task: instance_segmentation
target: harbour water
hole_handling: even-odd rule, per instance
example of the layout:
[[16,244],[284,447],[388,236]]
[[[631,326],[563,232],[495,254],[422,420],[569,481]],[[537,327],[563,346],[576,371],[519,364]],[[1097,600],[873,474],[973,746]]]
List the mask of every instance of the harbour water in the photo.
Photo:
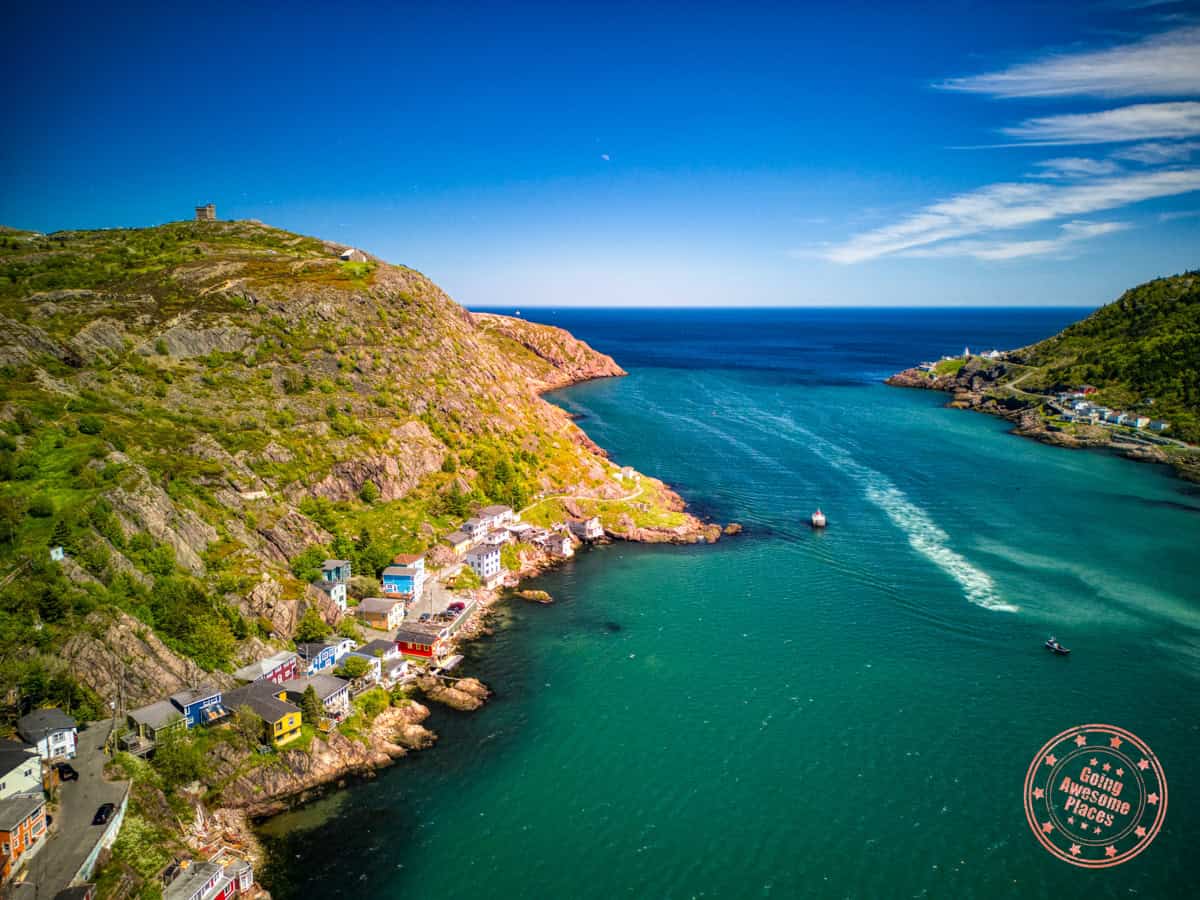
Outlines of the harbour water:
[[[500,611],[494,635],[470,647],[464,667],[496,688],[495,701],[476,715],[434,711],[438,747],[264,827],[273,862],[262,875],[275,896],[493,898],[526,897],[1200,897],[1200,877],[1189,859],[1198,822],[1200,716],[1200,491],[1165,470],[1098,453],[1057,449],[1009,435],[1001,419],[943,408],[944,395],[884,387],[880,379],[900,368],[944,353],[1028,344],[1082,315],[1079,310],[943,310],[525,311],[526,317],[566,327],[617,359],[631,376],[581,385],[554,396],[615,459],[667,480],[703,515],[744,524],[746,533],[709,547],[598,547],[536,582],[557,599],[551,606],[514,602]],[[1171,787],[1163,832],[1142,856],[1115,868],[1087,872],[1055,859],[1037,844],[1021,810],[1024,773],[1041,743],[1069,726],[1104,721],[1134,731],[1155,749]],[[1075,652],[1058,658],[1041,646],[1052,632]],[[823,533],[806,526],[817,505],[829,516]]]

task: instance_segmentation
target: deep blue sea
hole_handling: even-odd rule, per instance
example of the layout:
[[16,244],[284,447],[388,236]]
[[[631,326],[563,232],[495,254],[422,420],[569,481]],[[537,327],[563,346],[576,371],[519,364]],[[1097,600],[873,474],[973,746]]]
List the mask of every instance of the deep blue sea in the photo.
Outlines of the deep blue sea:
[[[1200,677],[1200,491],[1160,468],[1100,453],[1058,449],[1012,436],[1001,419],[944,408],[945,395],[884,387],[883,377],[914,362],[971,349],[1012,348],[1043,338],[1085,314],[1080,310],[538,310],[523,316],[561,326],[615,357],[630,376],[580,385],[552,396],[618,461],[665,479],[705,516],[744,524],[745,534],[707,547],[598,547],[537,581],[557,603],[504,606],[494,635],[470,647],[466,667],[498,692],[486,709],[468,716],[436,709],[437,748],[263,827],[274,860],[262,875],[276,897],[495,898],[723,897],[1147,898],[1200,896],[1200,876],[1189,858],[1199,831]],[[1158,754],[1171,789],[1162,833],[1138,858],[1092,872],[1055,859],[1036,842],[1022,808],[1025,772],[1041,744],[1065,728],[1107,722],[1135,732]],[[1075,650],[1063,659],[1041,647],[1052,632]],[[830,517],[824,534],[805,525],[818,504]]]

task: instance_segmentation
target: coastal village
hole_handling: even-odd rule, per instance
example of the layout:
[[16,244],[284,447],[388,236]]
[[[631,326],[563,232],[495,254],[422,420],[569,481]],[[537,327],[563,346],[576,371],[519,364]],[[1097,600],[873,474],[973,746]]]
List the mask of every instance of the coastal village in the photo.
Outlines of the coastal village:
[[[502,585],[516,585],[518,577],[572,556],[579,546],[606,538],[598,516],[567,517],[550,528],[531,525],[509,506],[491,505],[480,509],[427,553],[399,554],[378,573],[379,596],[351,598],[352,562],[327,558],[309,589],[314,601],[331,609],[331,619],[355,622],[365,640],[334,634],[319,640],[299,640],[233,671],[234,688],[202,683],[130,710],[113,703],[113,720],[85,726],[58,708],[35,709],[18,722],[19,741],[0,742],[0,838],[4,850],[0,876],[15,897],[53,896],[57,900],[87,900],[95,895],[92,874],[118,835],[129,801],[128,787],[102,780],[106,761],[118,752],[145,759],[180,735],[199,729],[245,728],[251,722],[260,755],[270,755],[298,743],[306,731],[329,736],[353,715],[355,699],[374,689],[403,690],[416,684],[453,685],[462,654],[456,652],[459,641],[480,633],[480,615]],[[259,897],[251,856],[196,805],[195,857],[173,860],[159,875],[164,900],[223,900]],[[507,546],[521,563],[515,569],[501,560]],[[53,547],[50,556],[61,561],[64,548]],[[105,800],[94,807],[87,805],[89,795]]]

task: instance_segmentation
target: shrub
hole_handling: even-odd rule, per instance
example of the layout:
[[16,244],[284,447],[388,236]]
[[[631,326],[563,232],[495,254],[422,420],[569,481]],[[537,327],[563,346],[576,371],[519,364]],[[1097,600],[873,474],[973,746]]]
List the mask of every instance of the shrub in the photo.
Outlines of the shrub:
[[372,481],[369,480],[364,482],[359,493],[360,499],[365,503],[369,505],[374,503],[379,499],[380,491],[377,485]]
[[319,641],[329,636],[333,631],[320,615],[315,607],[309,607],[305,612],[298,623],[294,638],[297,643],[305,643]]
[[37,494],[30,502],[28,508],[29,515],[39,518],[51,518],[55,513],[55,505],[51,497],[45,494]]

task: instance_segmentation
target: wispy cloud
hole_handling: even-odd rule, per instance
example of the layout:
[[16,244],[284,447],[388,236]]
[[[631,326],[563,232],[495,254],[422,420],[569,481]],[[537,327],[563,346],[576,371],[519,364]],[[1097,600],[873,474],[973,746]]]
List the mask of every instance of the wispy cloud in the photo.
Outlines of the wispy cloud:
[[1001,129],[1002,133],[1031,145],[1056,146],[1188,138],[1200,135],[1200,102],[1172,102],[1151,104],[1137,104],[1098,112],[1056,115],[1028,119],[1017,125]]
[[1028,257],[1064,254],[1080,242],[1126,230],[1133,225],[1127,222],[1099,222],[1073,221],[1062,224],[1056,236],[1046,239],[1015,241],[954,241],[936,246],[905,251],[904,256],[928,258],[969,257],[987,261],[1002,261]]
[[1114,161],[1077,157],[1066,157],[1044,160],[1034,164],[1040,171],[1031,173],[1025,177],[1057,179],[1071,179],[1109,175],[1117,171],[1119,167]]
[[1162,97],[1200,94],[1200,27],[1188,26],[1131,43],[1097,51],[1053,54],[997,72],[947,79],[936,86],[944,89],[1006,97],[1047,97],[1084,95],[1107,97]]
[[858,263],[947,241],[1117,208],[1146,200],[1200,190],[1200,168],[1137,173],[1075,184],[1023,183],[998,183],[956,196],[932,205],[896,223],[864,232],[825,250],[825,259],[842,264]]
[[1153,142],[1140,144],[1113,152],[1111,156],[1116,159],[1126,160],[1149,165],[1161,165],[1188,161],[1195,151],[1200,150],[1200,142],[1187,142],[1167,143]]

